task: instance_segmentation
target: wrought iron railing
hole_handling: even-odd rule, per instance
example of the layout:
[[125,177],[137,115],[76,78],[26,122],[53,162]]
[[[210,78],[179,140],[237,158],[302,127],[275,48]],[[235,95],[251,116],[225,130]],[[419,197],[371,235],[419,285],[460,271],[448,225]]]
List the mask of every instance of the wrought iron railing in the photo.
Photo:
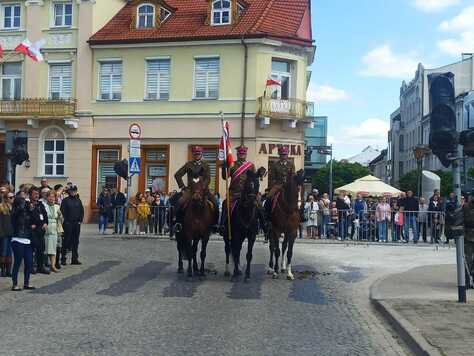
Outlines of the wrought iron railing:
[[12,100],[0,100],[0,116],[28,116],[26,115],[37,117],[56,117],[73,116],[76,109],[76,100],[72,99],[57,99],[57,100],[41,98],[26,98],[28,99]]
[[265,97],[259,97],[258,100],[258,112],[260,116],[267,116],[273,118],[283,118],[302,119],[309,118],[314,116],[314,103],[298,99],[293,98],[287,99],[276,99]]

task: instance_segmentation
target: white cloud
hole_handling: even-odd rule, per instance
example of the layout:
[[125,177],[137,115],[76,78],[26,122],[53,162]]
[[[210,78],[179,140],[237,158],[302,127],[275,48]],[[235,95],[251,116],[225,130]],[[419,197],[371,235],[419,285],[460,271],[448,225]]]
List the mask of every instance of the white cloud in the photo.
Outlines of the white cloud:
[[414,0],[414,6],[423,11],[428,12],[436,12],[460,3],[460,0]]
[[387,120],[376,118],[370,118],[354,126],[351,126],[343,129],[342,135],[337,138],[339,142],[340,141],[355,143],[362,143],[366,145],[375,145],[379,144],[383,146],[387,144],[387,133],[389,130],[389,124]]
[[450,20],[443,21],[439,26],[440,30],[447,32],[454,32],[453,37],[444,39],[437,43],[438,47],[444,52],[455,56],[459,56],[464,52],[474,52],[474,6],[469,6],[464,9],[456,16]]
[[349,96],[344,90],[335,88],[328,85],[316,85],[310,84],[308,89],[307,96],[308,101],[314,101],[318,102],[327,101],[332,102],[345,100],[349,99]]
[[399,78],[404,79],[413,76],[417,68],[419,61],[415,52],[402,53],[398,54],[394,53],[390,45],[386,44],[375,48],[370,51],[362,58],[362,62],[365,64],[365,68],[361,72],[362,75],[371,76],[391,78]]

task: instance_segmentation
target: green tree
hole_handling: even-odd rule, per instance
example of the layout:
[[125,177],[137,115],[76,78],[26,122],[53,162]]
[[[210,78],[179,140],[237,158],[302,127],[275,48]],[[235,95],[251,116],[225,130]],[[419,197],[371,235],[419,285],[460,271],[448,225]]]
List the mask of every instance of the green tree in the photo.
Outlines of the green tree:
[[470,178],[474,178],[474,168],[470,168],[468,171],[468,173],[467,173]]
[[[340,162],[333,160],[333,189],[337,188],[350,183],[359,178],[369,175],[370,173],[369,169],[357,163],[350,163]],[[318,170],[312,178],[312,182],[313,186],[317,188],[321,193],[329,192],[329,163],[322,168]]]
[[416,170],[412,170],[401,177],[399,181],[400,190],[401,190],[405,192],[412,190],[416,195],[417,193],[417,187],[418,177],[417,172]]
[[441,185],[440,190],[441,196],[445,197],[449,195],[449,193],[453,191],[453,176],[451,171],[446,171],[439,170],[433,172],[438,175],[441,179]]
[[[402,191],[406,191],[410,190],[417,194],[417,170],[412,170],[400,178],[399,184]],[[441,181],[441,185],[440,190],[443,197],[447,196],[453,189],[452,179],[453,180],[452,172],[439,170],[432,172],[440,177]]]

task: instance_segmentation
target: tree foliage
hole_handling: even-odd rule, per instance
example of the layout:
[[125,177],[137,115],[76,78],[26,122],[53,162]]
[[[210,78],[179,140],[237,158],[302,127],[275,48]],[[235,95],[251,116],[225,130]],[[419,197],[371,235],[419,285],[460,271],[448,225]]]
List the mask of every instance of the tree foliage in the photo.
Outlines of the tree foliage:
[[[337,188],[350,183],[359,178],[369,175],[370,173],[369,169],[357,163],[350,163],[340,162],[333,160],[333,189]],[[329,192],[329,171],[330,171],[328,162],[324,167],[318,170],[312,178],[312,183],[314,187],[318,189],[320,193]]]
[[[401,190],[406,192],[406,191],[410,190],[417,194],[417,178],[418,180],[417,170],[412,170],[400,178],[399,185]],[[432,172],[440,177],[441,181],[441,185],[440,190],[442,196],[447,196],[453,189],[453,179],[452,172],[439,170]]]

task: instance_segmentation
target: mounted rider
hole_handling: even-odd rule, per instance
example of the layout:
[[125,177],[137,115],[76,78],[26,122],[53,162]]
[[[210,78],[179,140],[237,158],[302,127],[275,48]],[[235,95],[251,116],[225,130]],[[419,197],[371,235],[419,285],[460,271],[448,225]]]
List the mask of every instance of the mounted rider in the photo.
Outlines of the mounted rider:
[[[248,147],[244,146],[240,146],[236,148],[237,154],[237,159],[231,166],[229,170],[231,180],[229,188],[229,191],[231,199],[231,204],[240,198],[246,182],[247,178],[246,172],[250,170],[255,173],[256,173],[255,165],[247,160]],[[227,171],[223,167],[222,172],[222,177],[225,181],[227,175]]]
[[273,200],[277,194],[281,191],[283,187],[287,182],[288,178],[295,174],[295,167],[293,161],[289,160],[289,147],[286,145],[282,145],[278,147],[279,160],[275,162],[269,166],[268,181],[268,186],[269,190],[268,197],[265,207],[266,214],[268,219],[270,218],[272,208]]
[[186,174],[187,178],[188,186],[196,172],[200,172],[206,191],[205,193],[207,200],[213,204],[214,216],[214,225],[217,225],[219,216],[219,207],[215,197],[209,190],[209,186],[211,179],[211,171],[208,163],[203,158],[203,148],[199,146],[192,146],[192,153],[193,159],[184,164],[175,174],[175,179],[179,187],[182,191],[182,196],[179,200],[176,212],[176,227],[179,232],[184,219],[184,211],[187,203],[190,197],[190,194],[188,188],[184,183],[183,178]]

